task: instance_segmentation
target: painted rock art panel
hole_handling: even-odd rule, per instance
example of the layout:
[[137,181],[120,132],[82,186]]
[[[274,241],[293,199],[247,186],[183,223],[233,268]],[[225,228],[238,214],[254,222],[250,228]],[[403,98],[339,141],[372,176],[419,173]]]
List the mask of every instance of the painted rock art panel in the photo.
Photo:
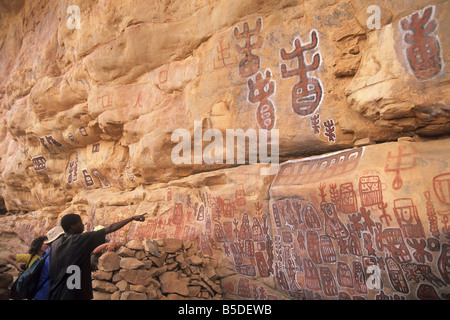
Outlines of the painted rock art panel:
[[274,253],[272,266],[278,287],[295,299],[448,299],[450,294],[448,264],[450,236],[448,218],[450,214],[450,182],[448,170],[450,150],[446,149],[441,152],[429,152],[435,143],[448,143],[449,139],[438,142],[422,143],[400,142],[354,149],[282,164],[279,171],[270,188],[270,219]]
[[134,176],[128,162],[124,148],[111,141],[101,141],[103,142],[94,143],[83,149],[78,149],[71,153],[66,165],[66,169],[64,174],[65,186],[70,193],[71,188],[76,190],[107,189],[113,187],[123,189],[133,185]]
[[270,180],[259,175],[260,165],[255,165],[245,169],[228,169],[227,176],[206,175],[206,180],[222,181],[219,187],[215,186],[193,189],[176,187],[168,187],[163,212],[154,219],[150,219],[146,227],[137,226],[133,231],[142,236],[146,235],[154,238],[171,237],[194,242],[195,248],[202,251],[206,255],[213,256],[215,249],[223,252],[227,258],[229,268],[233,271],[233,275],[222,280],[222,285],[226,295],[240,299],[278,299],[284,297],[273,290],[274,284],[272,277],[271,262],[273,258],[273,251],[271,237],[269,233],[269,217],[266,197]]
[[274,249],[269,225],[270,221],[267,196],[271,178],[259,175],[262,165],[253,165],[244,167],[217,171],[213,173],[205,173],[179,180],[162,188],[145,188],[142,193],[136,192],[134,196],[130,195],[125,199],[123,194],[111,199],[99,199],[94,196],[85,218],[91,230],[97,225],[118,221],[135,214],[148,213],[144,223],[132,223],[123,230],[110,234],[109,238],[120,242],[135,239],[153,239],[174,238],[192,242],[194,249],[214,258],[218,252],[225,255],[227,261],[221,261],[229,276],[222,278],[222,287],[226,297],[240,299],[286,299],[285,293],[274,290],[275,286],[273,265]]

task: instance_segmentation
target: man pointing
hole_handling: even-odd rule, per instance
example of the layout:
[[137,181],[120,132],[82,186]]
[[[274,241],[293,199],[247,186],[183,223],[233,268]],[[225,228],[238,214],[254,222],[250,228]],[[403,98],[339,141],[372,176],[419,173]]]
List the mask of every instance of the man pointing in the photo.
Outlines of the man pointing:
[[[53,243],[51,247],[49,271],[50,279],[50,285],[49,300],[89,300],[93,298],[91,277],[90,258],[92,251],[98,246],[105,243],[105,235],[116,231],[133,221],[145,221],[144,215],[137,215],[112,224],[102,229],[95,231],[83,233],[84,227],[81,217],[77,214],[66,214],[61,220],[61,226],[64,230],[65,234]],[[68,281],[71,276],[79,276],[79,281],[75,281],[75,286]]]

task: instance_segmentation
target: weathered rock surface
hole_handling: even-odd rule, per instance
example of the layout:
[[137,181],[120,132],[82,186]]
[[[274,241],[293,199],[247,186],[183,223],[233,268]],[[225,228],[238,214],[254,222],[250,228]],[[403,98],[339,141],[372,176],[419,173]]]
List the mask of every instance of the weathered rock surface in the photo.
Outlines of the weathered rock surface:
[[[449,1],[296,0],[134,1],[132,6],[118,0],[104,2],[72,1],[76,11],[68,11],[66,1],[0,1],[0,254],[26,252],[31,241],[56,225],[65,213],[80,213],[88,230],[138,214],[147,213],[145,223],[132,223],[109,237],[126,245],[102,257],[96,281],[111,281],[119,290],[112,294],[107,287],[96,292],[96,299],[176,299],[217,297],[244,299],[325,298],[405,298],[409,299],[448,298],[448,197],[450,112],[449,57]],[[371,277],[372,265],[380,267],[382,289],[369,289],[360,280]],[[159,276],[172,272],[199,275],[186,286],[182,277],[160,284]],[[223,251],[221,257],[205,266],[204,257]],[[240,131],[248,136],[244,146],[233,135]],[[268,164],[282,163],[278,171]],[[218,279],[210,278],[212,267]]]

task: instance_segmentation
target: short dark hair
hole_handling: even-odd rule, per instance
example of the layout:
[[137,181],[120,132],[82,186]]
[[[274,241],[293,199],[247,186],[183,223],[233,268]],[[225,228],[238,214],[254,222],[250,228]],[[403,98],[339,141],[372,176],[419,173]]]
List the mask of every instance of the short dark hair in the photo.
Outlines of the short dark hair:
[[65,232],[69,232],[71,228],[71,226],[75,225],[81,221],[81,217],[77,214],[71,213],[63,216],[61,220],[61,226]]

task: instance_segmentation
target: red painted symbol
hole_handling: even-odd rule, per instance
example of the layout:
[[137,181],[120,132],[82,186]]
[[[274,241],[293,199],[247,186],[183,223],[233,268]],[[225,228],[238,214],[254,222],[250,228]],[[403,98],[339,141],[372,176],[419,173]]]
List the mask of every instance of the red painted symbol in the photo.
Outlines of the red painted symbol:
[[141,98],[141,92],[139,92],[136,103],[135,104],[132,108],[134,109],[135,108],[139,108],[143,106],[140,100]]
[[232,59],[230,51],[230,43],[224,46],[224,37],[220,36],[218,40],[219,44],[216,48],[217,54],[218,54],[214,60],[214,69],[221,69],[230,65],[237,63],[237,58]]
[[94,153],[99,152],[100,147],[100,143],[96,143],[94,144],[93,144],[91,152]]
[[59,148],[62,147],[62,144],[61,144],[56,140],[52,137],[54,136],[45,136],[46,139],[50,145],[54,145]]
[[310,119],[311,127],[313,129],[313,133],[316,135],[318,135],[320,132],[320,124],[319,120],[320,116],[319,114],[313,114]]
[[73,143],[75,144],[79,144],[79,142],[70,132],[68,135],[68,139]]
[[325,203],[321,205],[321,209],[324,214],[325,220],[325,233],[333,239],[346,238],[350,235],[348,231],[338,217],[336,209],[333,203]]
[[167,82],[168,80],[168,70],[161,70],[159,73],[159,80],[160,84],[163,84]]
[[398,223],[402,230],[405,237],[412,238],[424,238],[425,236],[421,221],[418,214],[417,208],[414,204],[411,198],[402,198],[394,200],[394,212]]
[[322,260],[320,251],[320,247],[318,234],[314,231],[307,231],[307,246],[309,255],[312,261],[313,262],[317,264],[321,264]]
[[106,189],[111,187],[111,185],[109,181],[104,175],[100,173],[98,169],[95,168],[91,170],[93,175],[100,181],[101,188],[102,188]]
[[275,126],[276,114],[275,108],[272,101],[268,97],[274,93],[275,83],[276,82],[272,81],[271,82],[272,74],[270,70],[266,70],[266,76],[265,80],[259,71],[257,74],[254,81],[251,79],[248,80],[249,94],[248,98],[251,103],[259,103],[256,112],[256,116],[258,124],[262,129],[271,130]]
[[308,289],[313,290],[319,290],[321,289],[321,285],[319,275],[319,273],[313,262],[309,259],[305,258],[304,260],[305,272],[305,284]]
[[[262,38],[259,34],[261,30],[262,24],[262,18],[257,18],[255,29],[250,30],[247,22],[244,23],[242,33],[239,33],[239,28],[237,27],[234,28],[234,36],[238,39],[244,39],[245,43],[243,47],[236,45],[237,50],[245,55],[245,58],[240,61],[239,66],[239,71],[242,77],[246,77],[250,76],[258,71],[260,67],[260,58],[252,53],[252,50],[256,49],[261,47],[262,43]],[[252,37],[258,36],[256,43],[251,43]]]
[[324,135],[329,138],[328,139],[329,142],[335,142],[336,139],[334,119],[330,119],[326,121],[323,124],[325,128],[325,132]]
[[406,52],[409,64],[415,76],[420,80],[426,80],[431,78],[438,74],[442,68],[442,60],[440,50],[440,45],[438,37],[432,33],[437,29],[437,21],[433,18],[435,6],[429,6],[420,12],[416,12],[410,16],[402,19],[400,24],[403,30],[405,30],[404,40],[409,46]]
[[80,127],[79,130],[82,136],[88,136],[88,134],[85,127]]
[[357,261],[353,261],[353,267],[354,283],[356,292],[364,294],[367,294],[366,278],[364,272],[361,262]]
[[108,94],[101,96],[97,98],[97,102],[99,102],[100,100],[101,107],[105,108],[113,106],[112,105],[112,93],[108,93]]
[[447,284],[450,284],[450,245],[448,244],[442,244],[441,254],[438,260],[438,265],[439,271],[444,280]]
[[433,185],[434,191],[437,197],[441,203],[448,205],[450,205],[450,172],[446,173],[443,173],[438,175],[433,178]]
[[39,156],[32,158],[32,160],[34,167],[35,171],[38,172],[43,170],[46,169],[46,159],[42,156]]
[[94,181],[91,176],[88,172],[87,169],[82,169],[82,173],[83,173],[86,185],[88,188],[94,186]]
[[394,190],[398,190],[402,187],[403,183],[400,175],[400,171],[405,170],[413,169],[416,165],[415,157],[414,159],[413,155],[417,152],[413,151],[405,152],[407,148],[404,146],[398,146],[398,156],[393,156],[390,150],[388,153],[387,158],[387,163],[385,167],[385,172],[395,172],[396,176],[393,181],[392,186]]
[[308,65],[306,63],[304,53],[317,48],[318,40],[317,31],[312,30],[310,34],[311,40],[310,44],[302,45],[299,38],[295,39],[294,44],[294,48],[291,52],[287,52],[285,49],[281,49],[280,53],[283,60],[297,59],[298,63],[298,68],[293,70],[287,71],[286,65],[282,63],[281,68],[282,77],[285,78],[296,76],[300,78],[299,82],[293,87],[292,94],[292,107],[294,112],[300,115],[305,116],[311,114],[316,110],[320,103],[323,95],[322,85],[318,79],[312,77],[308,77],[308,72],[313,71],[318,69],[320,65],[320,53],[314,53],[312,64]]
[[303,214],[306,226],[310,229],[316,230],[320,230],[322,228],[320,219],[317,211],[315,207],[311,204],[306,204],[303,210]]
[[386,247],[387,247],[395,260],[400,263],[405,263],[411,261],[411,257],[409,251],[406,246],[401,230],[397,228],[388,228],[383,230],[383,237],[387,243]]
[[350,182],[346,183],[344,183],[340,185],[340,208],[341,212],[345,214],[349,214],[357,212],[358,209],[357,204],[357,199],[355,191],[353,189],[353,184]]
[[344,262],[338,262],[337,271],[337,276],[339,285],[343,287],[353,288],[354,287],[353,280],[353,275],[348,264]]
[[408,294],[409,292],[409,288],[400,266],[393,258],[389,257],[385,259],[390,281],[395,291],[402,292],[400,293]]
[[378,204],[382,203],[382,188],[380,178],[377,176],[362,176],[359,181],[359,190],[361,201],[362,206],[369,207]]
[[322,290],[326,296],[334,296],[338,294],[338,291],[335,279],[333,274],[330,268],[326,267],[320,267],[319,270],[320,270],[320,274],[322,285]]
[[243,206],[246,204],[246,200],[245,195],[246,197],[245,191],[242,184],[240,184],[236,187],[235,196],[235,200],[236,206]]

